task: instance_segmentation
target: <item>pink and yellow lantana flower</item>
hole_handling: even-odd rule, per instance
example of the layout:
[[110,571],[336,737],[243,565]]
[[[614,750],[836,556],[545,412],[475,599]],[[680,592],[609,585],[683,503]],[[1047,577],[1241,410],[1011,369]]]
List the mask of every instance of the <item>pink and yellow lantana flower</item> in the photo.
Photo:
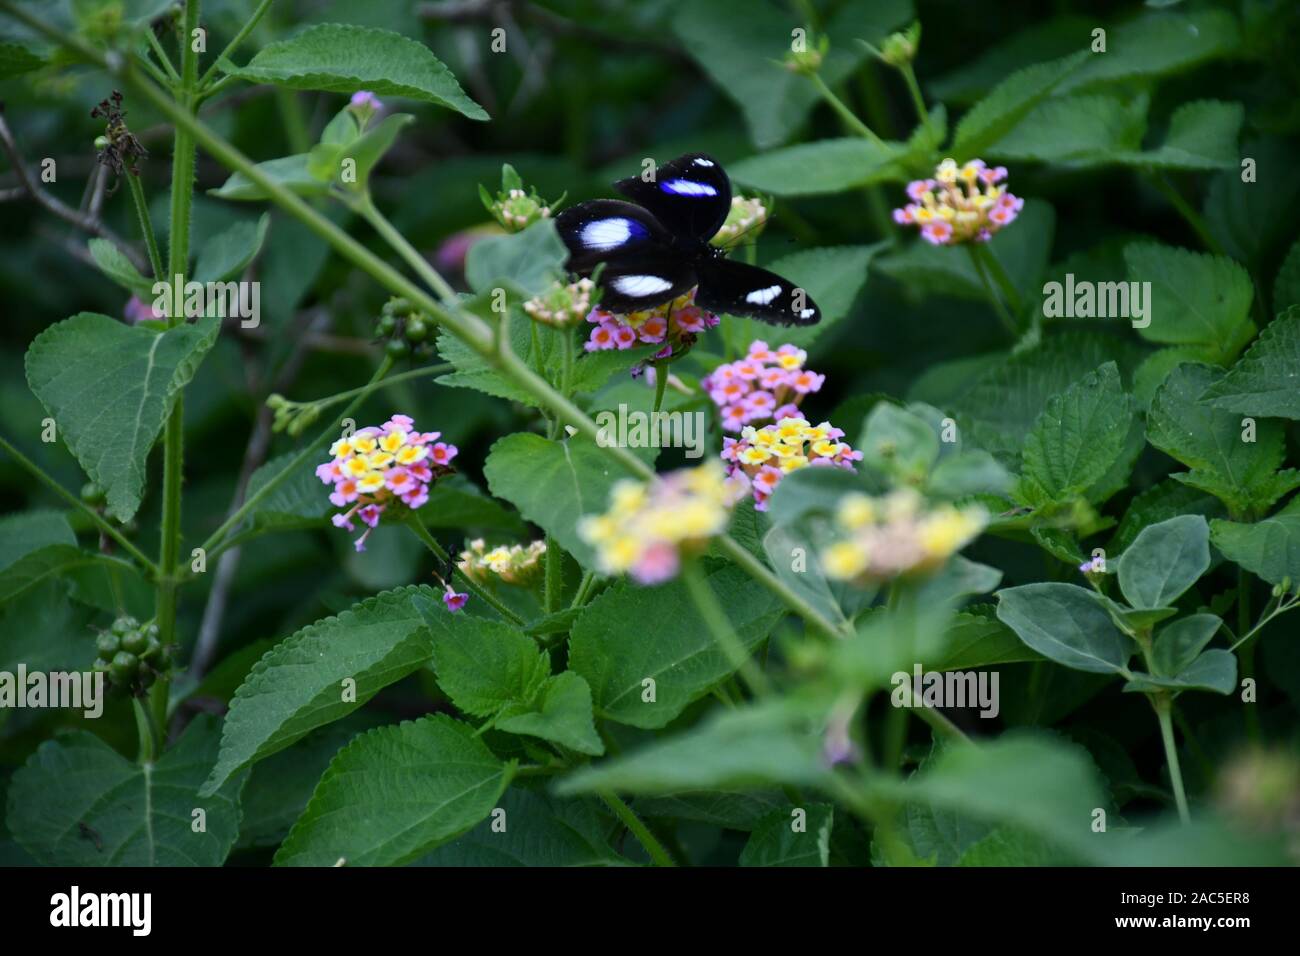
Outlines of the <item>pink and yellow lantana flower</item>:
[[906,186],[911,203],[892,211],[896,224],[918,226],[923,239],[935,245],[950,245],[967,242],[984,242],[1016,219],[1024,205],[1024,200],[1008,192],[1004,181],[1008,175],[1005,167],[988,167],[982,160],[974,159],[960,166],[951,158],[942,161],[936,169],[934,178],[913,181]]
[[440,432],[418,432],[409,416],[396,414],[381,426],[364,428],[335,442],[330,448],[331,460],[318,466],[315,474],[325,484],[334,486],[329,498],[334,507],[348,509],[331,519],[336,527],[354,530],[353,518],[358,519],[368,527],[355,542],[357,551],[365,551],[365,540],[388,508],[415,510],[427,503],[429,486],[439,477],[451,471],[450,463],[459,452],[455,446],[439,441]]
[[743,428],[740,439],[724,438],[724,448],[720,456],[728,463],[728,477],[744,482],[753,492],[756,510],[766,511],[768,500],[784,475],[804,467],[839,467],[853,470],[853,462],[861,460],[862,454],[840,440],[845,433],[828,422],[813,426],[803,418],[787,417],[758,429],[751,425]]
[[597,306],[587,316],[587,321],[595,325],[584,347],[586,351],[625,350],[644,344],[663,345],[654,358],[667,358],[677,350],[686,348],[693,344],[697,335],[719,324],[719,317],[694,305],[695,289],[682,296],[649,310],[620,315]]
[[745,357],[719,366],[701,381],[701,385],[721,411],[723,430],[739,434],[743,427],[798,417],[798,407],[804,396],[821,389],[826,376],[805,368],[806,351],[788,344],[772,349],[762,339],[752,342]]

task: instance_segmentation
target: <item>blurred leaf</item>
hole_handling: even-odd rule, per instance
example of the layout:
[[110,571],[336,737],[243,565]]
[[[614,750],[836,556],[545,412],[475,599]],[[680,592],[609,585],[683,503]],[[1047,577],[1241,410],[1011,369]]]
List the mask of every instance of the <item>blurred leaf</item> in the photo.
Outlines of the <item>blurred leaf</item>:
[[1146,123],[1147,97],[1139,96],[1128,102],[1111,95],[1083,95],[1047,99],[1026,114],[1022,120],[983,151],[982,155],[1009,161],[1032,161],[1079,165],[1115,161],[1120,155],[1136,151],[1139,147]]
[[1171,11],[1149,12],[1107,30],[1106,52],[1088,56],[1083,66],[1062,85],[1062,92],[1128,79],[1169,75],[1232,53],[1241,39],[1236,18],[1228,10],[1206,9],[1186,12]]
[[1294,499],[1274,515],[1253,523],[1219,520],[1211,521],[1212,540],[1215,547],[1229,559],[1272,585],[1278,585],[1288,579],[1293,588],[1300,583],[1300,497]]
[[788,197],[834,194],[884,180],[897,178],[893,164],[905,151],[901,144],[879,143],[859,138],[839,138],[796,145],[761,154],[730,165],[727,172],[735,182],[764,193]]
[[[257,170],[275,182],[300,196],[321,196],[328,192],[329,184],[313,176],[309,170],[309,154],[301,154],[274,159],[256,164]],[[234,172],[221,187],[209,191],[209,195],[228,200],[242,201],[265,200],[270,198],[269,194],[241,172]]]
[[223,58],[219,66],[227,73],[255,83],[270,83],[291,88],[351,94],[364,89],[381,96],[399,96],[447,107],[471,119],[487,120],[489,115],[463,92],[453,73],[423,44],[393,31],[339,24],[323,24],[309,27],[289,39],[267,44],[242,68]]
[[207,240],[200,249],[192,278],[199,282],[223,282],[239,277],[259,253],[265,241],[270,221],[270,213],[263,213],[256,222],[241,221]]
[[1226,359],[1232,358],[1254,337],[1256,330],[1249,318],[1253,289],[1249,275],[1239,264],[1225,257],[1197,253],[1142,241],[1125,247],[1129,282],[1151,282],[1148,309],[1149,324],[1137,330],[1147,340],[1163,343],[1200,345],[1214,348]]
[[1060,59],[1027,67],[1010,75],[965,114],[957,126],[951,151],[959,163],[978,157],[991,145],[1003,137],[1072,73],[1079,70],[1089,57],[1087,50],[1080,50]]
[[119,286],[146,303],[152,303],[155,298],[153,291],[154,281],[141,274],[121,250],[109,240],[101,238],[91,238],[87,244],[91,257],[104,275]]

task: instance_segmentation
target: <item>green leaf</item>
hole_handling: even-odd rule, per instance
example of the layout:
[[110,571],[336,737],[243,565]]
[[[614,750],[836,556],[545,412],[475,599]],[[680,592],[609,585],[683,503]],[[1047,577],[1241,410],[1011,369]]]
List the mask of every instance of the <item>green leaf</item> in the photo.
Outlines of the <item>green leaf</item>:
[[243,767],[279,751],[313,731],[358,709],[381,689],[422,667],[430,660],[432,642],[420,616],[410,602],[413,595],[437,596],[429,586],[409,586],[370,597],[340,614],[309,625],[275,646],[256,664],[232,700],[224,725],[220,757],[204,790],[210,793]]
[[1241,39],[1236,17],[1230,12],[1211,8],[1183,13],[1172,11],[1150,12],[1120,24],[1108,31],[1106,52],[1089,55],[1085,64],[1062,84],[1063,91],[1141,77],[1163,76],[1186,70],[1196,65],[1226,56],[1234,50]]
[[45,60],[40,56],[18,44],[9,42],[0,42],[0,80],[6,80],[39,69],[45,65]]
[[595,792],[606,789],[639,794],[672,794],[683,790],[744,788],[783,783],[814,786],[827,781],[830,773],[822,756],[822,730],[799,709],[787,702],[757,704],[719,713],[687,731],[655,741],[634,752],[576,770],[555,786],[560,794]]
[[[753,141],[762,150],[787,141],[804,121],[819,97],[811,81],[784,68],[781,61],[790,52],[792,28],[807,25],[770,4],[757,5],[747,0],[713,0],[709,3],[681,4],[671,26],[684,48],[725,94],[733,99],[744,115]],[[904,25],[914,17],[910,0],[854,0],[845,4],[824,28],[832,46],[819,72],[832,88],[847,78],[867,55],[854,41],[858,37],[877,44],[890,30]]]
[[504,708],[495,723],[496,728],[509,733],[530,735],[554,742],[583,754],[600,755],[604,753],[604,745],[594,726],[592,693],[585,680],[574,671],[567,671],[547,678],[533,700],[528,703],[511,703]]
[[239,277],[258,254],[264,244],[270,221],[269,213],[263,213],[255,223],[244,221],[236,222],[222,232],[210,238],[200,249],[192,278],[199,282],[223,282]]
[[1211,346],[1225,359],[1230,359],[1254,337],[1256,330],[1249,316],[1254,291],[1249,275],[1239,263],[1225,257],[1185,250],[1144,241],[1127,245],[1124,255],[1130,282],[1151,282],[1148,303],[1149,324],[1137,330],[1143,337],[1155,343]]
[[25,361],[28,384],[55,421],[58,430],[88,476],[106,490],[110,515],[128,521],[138,509],[144,493],[146,460],[181,389],[190,381],[203,357],[215,341],[221,320],[208,318],[159,333],[147,328],[129,327],[104,315],[83,312],[47,328],[29,346]]
[[1251,416],[1300,419],[1300,306],[1292,306],[1267,326],[1250,348],[1223,377],[1208,388],[1201,397],[1202,401],[1216,408]]
[[998,141],[1072,73],[1080,69],[1088,58],[1088,52],[1082,50],[1056,60],[1027,67],[1012,74],[965,114],[956,128],[952,152],[957,161],[978,157],[992,144]]
[[93,260],[106,277],[144,302],[149,303],[154,300],[153,287],[154,281],[141,274],[121,250],[111,241],[101,238],[91,238],[88,243],[88,249]]
[[494,716],[511,702],[530,702],[550,675],[549,660],[532,640],[505,622],[448,614],[437,599],[416,597],[414,603],[432,632],[433,665],[440,686],[457,708],[467,714],[479,717]]
[[1104,477],[1125,451],[1135,415],[1132,399],[1124,392],[1116,363],[1108,362],[1050,399],[1026,439],[1021,490],[1022,500],[1032,504],[1065,502],[1083,494]]
[[[299,196],[323,196],[329,191],[329,183],[315,177],[309,170],[309,154],[299,154],[266,161],[256,165],[257,170],[275,182]],[[242,173],[234,172],[221,187],[208,191],[211,196],[233,201],[253,201],[270,199],[270,194]]]
[[488,114],[465,94],[453,74],[424,44],[395,32],[352,25],[327,23],[308,27],[290,39],[272,43],[261,49],[244,68],[223,59],[219,64],[225,72],[255,83],[270,83],[290,88],[350,94],[364,89],[381,96],[399,96],[446,107],[474,120],[488,120]]
[[636,806],[637,814],[649,818],[667,818],[702,823],[726,829],[750,832],[772,811],[789,803],[784,794],[776,790],[761,791],[739,790],[700,790],[681,792],[667,796],[638,799]]
[[1074,861],[1063,859],[1063,850],[1050,842],[1013,826],[1002,826],[994,829],[967,847],[955,864],[960,867],[1008,867],[1012,866],[1033,867],[1060,866]]
[[1157,149],[1115,157],[1125,165],[1180,170],[1234,169],[1239,163],[1238,139],[1246,111],[1241,104],[1210,100],[1183,103],[1172,114],[1168,131],[1162,145]]
[[1121,673],[1125,671],[1132,650],[1127,639],[1114,626],[1098,595],[1075,585],[1059,583],[1036,583],[998,591],[997,617],[1011,627],[1030,648],[1051,660],[1073,669],[1098,673]]
[[796,197],[837,194],[874,183],[899,178],[894,163],[906,152],[902,144],[880,143],[857,137],[823,140],[791,146],[754,156],[731,165],[727,170],[734,182],[762,193],[785,197]]
[[[218,751],[218,718],[200,714],[156,762],[142,766],[127,760],[96,736],[79,730],[45,742],[10,781],[6,822],[18,841],[42,866],[221,866],[239,833],[239,797],[245,778],[232,779],[214,793],[200,793],[200,787]],[[204,829],[194,829],[194,810],[204,810]]]
[[1192,471],[1173,475],[1180,481],[1215,495],[1233,512],[1262,511],[1300,482],[1294,471],[1279,471],[1284,456],[1284,432],[1281,422],[1263,419],[1251,426],[1245,425],[1239,415],[1200,403],[1200,397],[1225,376],[1222,370],[1206,365],[1187,363],[1172,371],[1155,395],[1147,419],[1147,441],[1189,467]]
[[507,784],[514,767],[497,759],[469,726],[444,715],[432,715],[422,719],[369,731],[345,747],[333,760],[304,811],[275,856],[276,866],[332,866],[342,861],[349,866],[402,865],[466,832],[492,812]]
[[510,282],[530,296],[546,291],[563,273],[569,252],[558,235],[553,219],[542,219],[519,233],[488,237],[474,243],[466,257],[465,271],[466,281],[475,292],[483,292],[504,281]]
[[1163,674],[1178,674],[1188,668],[1212,639],[1223,624],[1222,620],[1214,614],[1200,613],[1181,618],[1160,629],[1156,634],[1152,648],[1153,666]]
[[1162,690],[1204,690],[1227,695],[1232,693],[1236,687],[1236,656],[1224,649],[1213,649],[1204,652],[1176,676],[1161,676],[1139,673],[1125,684],[1124,690],[1130,692],[1152,692]]
[[949,456],[940,460],[929,476],[925,489],[930,496],[945,499],[957,499],[976,494],[1005,495],[1011,487],[1012,479],[1006,469],[988,452],[978,449],[974,449]]
[[[764,867],[829,866],[830,842],[834,816],[834,805],[819,803],[793,809],[789,808],[773,811],[754,830],[739,857],[739,865],[747,867]],[[794,813],[801,814],[797,820]]]
[[[571,630],[569,665],[589,683],[598,716],[645,729],[663,727],[735,670],[727,656],[717,644],[682,580],[646,589],[621,581],[591,602]],[[736,567],[720,566],[708,570],[707,582],[727,614],[738,641],[750,651],[766,637],[782,614],[782,606],[769,592]],[[653,680],[654,701],[646,701],[648,680]]]
[[[48,580],[26,593],[24,600],[9,602],[0,608],[0,672],[16,673],[18,666],[24,665],[28,673],[62,671],[71,672],[85,669],[94,656],[92,623],[96,612],[69,598],[70,585],[61,580]],[[0,521],[0,537],[6,533],[4,523]]]
[[1183,515],[1146,527],[1119,558],[1117,570],[1120,589],[1130,604],[1136,608],[1160,608],[1170,606],[1198,580],[1210,565],[1208,524],[1200,515]]
[[1273,288],[1273,309],[1280,313],[1289,313],[1294,306],[1300,306],[1300,241],[1296,241],[1291,247],[1278,271]]
[[932,656],[927,656],[924,669],[932,671],[967,670],[999,664],[1041,660],[1042,656],[1021,641],[1014,631],[995,617],[991,606],[983,605],[969,611],[956,614],[946,629]]
[[1138,148],[1145,128],[1148,98],[1140,95],[1128,102],[1112,95],[1084,95],[1046,99],[1026,114],[1014,127],[984,150],[982,155],[1009,161],[1032,161],[1076,165],[1104,163]]
[[[328,514],[335,510],[328,500],[328,491],[315,474],[315,468],[320,463],[308,460],[301,464],[252,509],[248,519],[253,527],[269,530],[286,530],[302,528],[325,527]],[[247,497],[251,498],[292,464],[297,453],[290,452],[267,461],[255,470],[249,480]]]
[[616,481],[633,476],[591,441],[580,435],[561,441],[550,441],[536,434],[516,433],[499,440],[493,445],[483,468],[491,493],[513,503],[526,518],[546,530],[585,568],[594,566],[594,554],[588,544],[578,536],[576,526],[583,516],[604,513],[608,507],[610,490]]
[[1120,554],[1131,544],[1143,528],[1180,514],[1199,514],[1209,519],[1221,517],[1226,513],[1222,505],[1214,496],[1183,484],[1171,478],[1167,478],[1134,497],[1107,547],[1109,553]]
[[607,835],[609,827],[593,800],[563,800],[513,785],[498,802],[506,821],[504,829],[494,826],[494,820],[485,820],[471,831],[423,856],[411,865],[446,867],[537,867],[624,866],[632,864],[609,846]]
[[1293,587],[1300,582],[1300,498],[1295,498],[1276,514],[1253,523],[1218,520],[1211,521],[1211,535],[1213,544],[1225,557],[1271,584],[1278,585],[1288,579]]
[[[416,120],[412,114],[396,113],[386,117],[363,134],[345,143],[320,143],[308,153],[308,170],[316,178],[356,193],[365,193],[372,170],[389,150],[402,130]],[[351,176],[344,178],[345,162],[352,160]]]

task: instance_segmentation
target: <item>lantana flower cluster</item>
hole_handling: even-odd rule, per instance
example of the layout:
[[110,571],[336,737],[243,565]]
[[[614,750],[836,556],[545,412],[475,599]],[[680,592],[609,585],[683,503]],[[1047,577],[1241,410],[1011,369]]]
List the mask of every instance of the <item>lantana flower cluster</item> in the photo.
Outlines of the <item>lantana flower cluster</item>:
[[701,551],[710,538],[726,531],[732,506],[745,490],[728,479],[717,462],[711,461],[697,467],[671,472],[647,483],[623,479],[611,489],[609,510],[605,514],[585,516],[578,525],[579,535],[595,549],[600,570],[607,574],[629,574],[640,583],[650,585],[670,580],[678,573],[683,555]]
[[589,352],[609,350],[626,350],[642,344],[654,344],[664,346],[654,357],[667,358],[677,350],[693,344],[697,335],[718,325],[720,321],[718,316],[694,305],[695,289],[682,296],[649,310],[619,315],[598,306],[587,315],[587,321],[595,325],[584,348]]
[[724,438],[723,460],[728,462],[729,477],[745,483],[753,492],[756,510],[763,511],[767,509],[767,501],[785,474],[804,467],[839,467],[853,470],[853,462],[861,460],[862,454],[840,440],[845,432],[826,421],[814,427],[805,418],[785,417],[774,424],[761,427],[745,426],[740,439]]
[[525,585],[535,579],[547,550],[545,541],[535,541],[526,546],[517,544],[509,546],[501,545],[488,549],[483,539],[474,539],[459,555],[458,568],[469,578],[477,583],[487,583],[494,579],[516,585]]
[[701,385],[721,411],[723,430],[738,434],[743,427],[798,417],[798,406],[806,394],[819,391],[826,377],[804,367],[807,352],[788,343],[772,350],[762,339],[752,342],[744,358],[718,367],[701,381]]
[[946,503],[928,509],[921,495],[913,489],[904,487],[879,498],[857,493],[843,496],[835,517],[838,539],[822,553],[823,570],[828,578],[870,584],[909,574],[931,571],[941,566],[955,553],[979,535],[988,523],[987,511],[980,506],[959,507]]
[[940,163],[933,178],[912,181],[906,188],[911,203],[893,211],[893,218],[898,224],[919,226],[922,238],[935,245],[949,245],[973,241],[984,242],[1016,219],[1024,205],[1024,200],[1010,193],[1003,182],[1008,175],[1005,167],[988,167],[982,160],[974,159],[960,166],[949,157]]
[[349,509],[332,517],[333,526],[354,530],[353,518],[358,519],[368,527],[355,542],[356,551],[364,551],[366,539],[386,511],[393,508],[415,510],[427,503],[429,488],[438,477],[451,471],[450,464],[458,452],[456,446],[439,441],[440,432],[418,432],[411,417],[399,414],[393,416],[381,426],[363,428],[335,442],[330,448],[331,460],[318,466],[315,474],[325,484],[334,486],[328,500],[335,506]]
[[534,320],[550,326],[565,327],[576,324],[591,313],[596,286],[590,278],[583,278],[568,284],[556,283],[546,292],[525,302],[523,308],[526,314]]

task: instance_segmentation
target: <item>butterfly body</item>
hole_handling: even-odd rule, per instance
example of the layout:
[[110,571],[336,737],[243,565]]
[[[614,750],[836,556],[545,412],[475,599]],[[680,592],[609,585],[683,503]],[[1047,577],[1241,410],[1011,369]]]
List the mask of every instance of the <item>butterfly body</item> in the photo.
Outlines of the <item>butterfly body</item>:
[[696,287],[696,305],[713,312],[754,317],[773,325],[811,325],[820,320],[820,311],[805,292],[774,273],[726,258],[726,252],[708,242],[723,225],[731,206],[731,186],[720,164],[708,155],[687,154],[659,167],[651,180],[633,176],[613,184],[628,200],[600,199],[582,203],[563,211],[556,219],[557,229],[570,253],[568,268],[579,275],[590,276],[600,266],[601,307],[618,314],[654,308]]

